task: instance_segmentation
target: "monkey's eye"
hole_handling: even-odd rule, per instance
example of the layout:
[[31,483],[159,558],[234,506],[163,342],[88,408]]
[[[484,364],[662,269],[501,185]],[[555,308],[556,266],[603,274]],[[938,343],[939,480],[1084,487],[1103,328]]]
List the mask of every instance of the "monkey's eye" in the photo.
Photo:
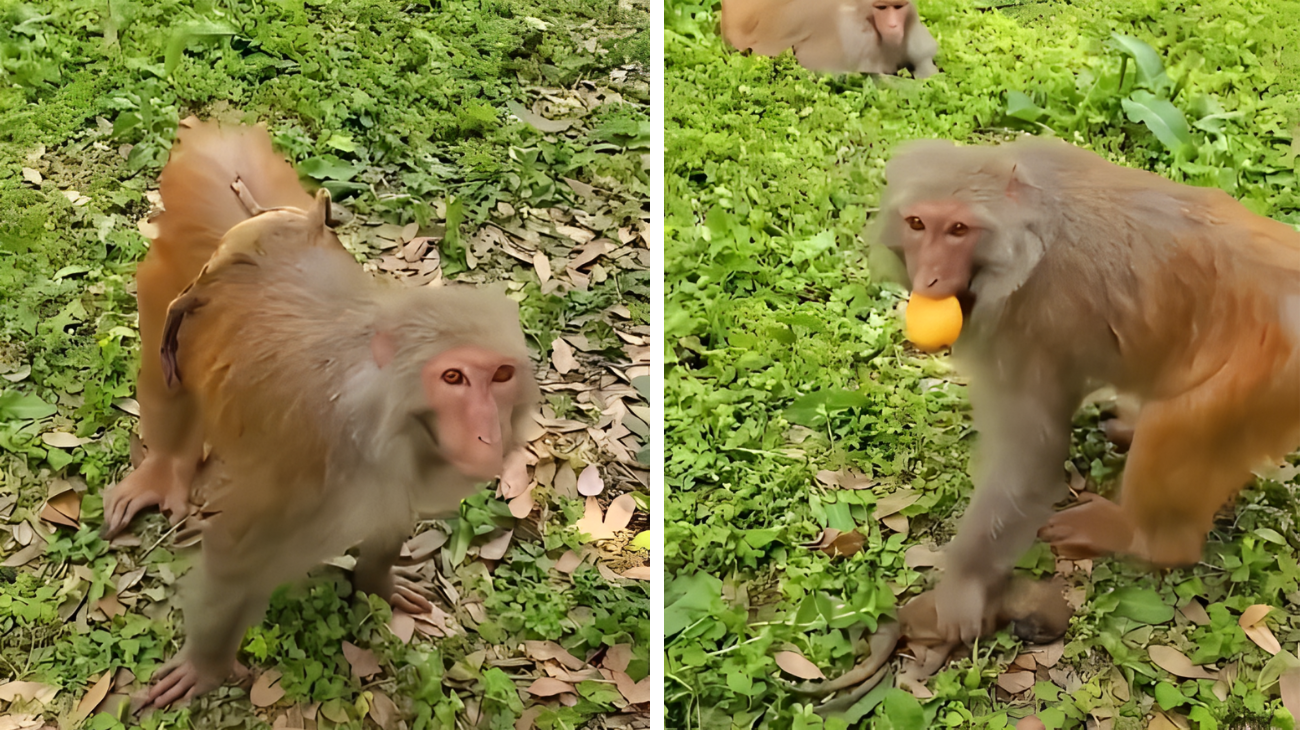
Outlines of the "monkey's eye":
[[957,221],[949,230],[949,234],[955,236],[965,236],[969,229],[967,225]]
[[493,377],[493,382],[501,383],[510,381],[514,377],[515,369],[513,366],[505,365],[498,368]]
[[924,222],[918,216],[910,216],[905,219],[910,228],[917,231],[925,230]]
[[442,380],[446,383],[453,385],[459,385],[465,383],[465,376],[460,370],[454,369],[449,369],[442,374]]

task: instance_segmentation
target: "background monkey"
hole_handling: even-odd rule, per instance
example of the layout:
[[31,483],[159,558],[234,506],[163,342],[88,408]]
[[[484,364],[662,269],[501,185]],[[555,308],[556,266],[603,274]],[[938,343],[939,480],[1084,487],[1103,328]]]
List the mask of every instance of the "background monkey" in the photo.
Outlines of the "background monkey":
[[822,72],[895,74],[903,68],[910,68],[915,79],[925,78],[939,72],[933,61],[939,47],[920,20],[915,7],[909,0],[723,0],[721,12],[722,33],[727,42],[739,50],[774,57],[792,47],[800,64],[809,69]]
[[[229,169],[272,170],[283,181],[293,169],[261,143],[266,134],[199,124],[183,135],[165,176],[173,185],[162,190],[168,217],[186,209],[192,230],[217,233],[220,244],[191,285],[172,302],[156,334],[158,371],[171,413],[199,448],[192,473],[195,490],[206,498],[202,564],[187,602],[187,643],[146,699],[159,707],[217,686],[233,669],[243,631],[259,618],[273,589],[328,557],[360,544],[354,579],[357,589],[383,596],[393,605],[417,612],[429,608],[426,599],[394,582],[391,569],[417,514],[450,511],[481,482],[499,474],[537,395],[515,304],[501,294],[465,288],[407,288],[381,283],[365,273],[328,228],[329,195],[323,190],[305,206],[267,207],[257,194],[266,184],[229,176]],[[209,140],[226,155],[220,162],[192,150]],[[171,207],[168,190],[187,190],[192,206]],[[228,231],[220,230],[237,206],[246,212]],[[205,441],[211,454],[199,464]]]
[[[1251,478],[1251,469],[1300,446],[1300,234],[1281,223],[1253,214],[1220,190],[1179,185],[1151,173],[1118,166],[1060,141],[1027,138],[998,147],[959,147],[939,140],[904,145],[886,167],[887,183],[876,231],[883,243],[903,256],[914,292],[933,298],[959,297],[966,322],[953,354],[971,376],[970,396],[981,437],[975,475],[976,490],[948,554],[947,572],[935,592],[939,628],[949,636],[971,642],[979,634],[986,605],[1038,531],[1060,553],[1074,558],[1120,551],[1166,567],[1196,562],[1217,510]],[[1118,505],[1088,494],[1081,505],[1053,515],[1052,504],[1064,496],[1062,466],[1068,454],[1071,417],[1085,392],[1104,381],[1141,400]]]

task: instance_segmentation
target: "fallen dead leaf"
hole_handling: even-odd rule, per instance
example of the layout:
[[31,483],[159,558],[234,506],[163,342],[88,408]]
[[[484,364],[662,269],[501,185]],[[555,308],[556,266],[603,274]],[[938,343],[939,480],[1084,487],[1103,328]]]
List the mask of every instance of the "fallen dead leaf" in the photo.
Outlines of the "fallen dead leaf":
[[58,448],[69,449],[77,447],[89,443],[92,439],[84,438],[80,438],[71,433],[54,431],[41,434],[41,439],[46,445]]
[[1032,688],[1035,682],[1035,677],[1034,673],[1026,671],[1011,671],[1000,674],[996,683],[1001,688],[1011,694],[1018,694]]
[[919,544],[913,546],[906,551],[904,556],[906,566],[915,569],[925,567],[942,567],[944,553],[942,549],[932,544]]
[[79,528],[79,519],[81,503],[81,496],[73,490],[69,489],[49,498],[41,513],[41,519],[51,523],[70,527],[74,529]]
[[524,519],[531,513],[535,505],[535,500],[531,489],[508,501],[509,509],[513,517],[517,519]]
[[627,570],[620,574],[622,577],[635,580],[651,581],[652,575],[649,565],[635,567]]
[[479,550],[479,557],[486,560],[501,560],[507,552],[510,545],[513,534],[513,530],[509,530],[485,544]]
[[781,651],[776,654],[775,659],[776,664],[784,671],[792,675],[806,680],[825,679],[824,673],[815,665],[799,653],[792,651]]
[[79,723],[85,720],[104,699],[110,691],[114,674],[111,668],[105,671],[79,702],[73,714],[74,723]]
[[647,676],[639,682],[634,682],[626,673],[619,671],[613,672],[615,684],[620,693],[627,699],[629,703],[636,704],[648,703],[651,697],[650,686],[651,677]]
[[580,495],[589,497],[599,495],[604,489],[604,483],[595,464],[590,464],[582,470],[578,477],[576,487]]
[[563,573],[572,574],[582,562],[582,557],[572,550],[568,550],[559,558],[555,564],[555,569]]
[[1248,607],[1239,618],[1239,624],[1248,637],[1259,646],[1272,655],[1278,654],[1281,650],[1281,645],[1264,621],[1264,620],[1273,607],[1263,604],[1258,604]]
[[433,555],[439,548],[447,542],[448,534],[436,529],[431,529],[417,535],[406,541],[403,547],[403,557],[415,563],[423,562]]
[[552,277],[552,270],[550,262],[545,253],[539,251],[534,254],[532,262],[539,279],[540,283],[544,284]]
[[405,644],[409,642],[414,632],[416,623],[414,618],[411,615],[399,610],[393,610],[392,617],[389,626],[396,637]]
[[44,683],[27,681],[12,681],[0,685],[0,701],[13,702],[20,698],[34,700],[42,705],[47,704],[60,692],[60,687]]
[[572,346],[562,338],[556,338],[552,343],[552,362],[557,372],[563,375],[572,371],[578,367]]
[[881,522],[892,530],[904,536],[908,534],[909,528],[909,523],[907,518],[900,514],[894,514],[881,518]]
[[1210,624],[1211,620],[1203,605],[1197,599],[1193,599],[1179,607],[1180,613],[1192,623],[1199,626],[1205,626]]
[[1282,674],[1279,680],[1279,688],[1283,705],[1295,718],[1300,718],[1300,667],[1293,667]]
[[396,727],[396,721],[402,717],[394,701],[387,694],[373,689],[368,713],[378,726],[385,729]]
[[570,693],[575,691],[574,687],[568,683],[563,681],[547,677],[542,677],[534,681],[527,689],[530,694],[540,697],[549,697],[564,693]]
[[[1147,730],[1185,730],[1189,727],[1184,718],[1158,711],[1152,717],[1151,721],[1147,726]],[[1178,719],[1183,719],[1185,722],[1177,722]]]
[[628,665],[633,657],[632,644],[620,643],[609,648],[606,652],[601,662],[602,666],[613,671],[625,672]]
[[14,713],[10,714],[0,715],[0,730],[35,730],[44,726],[44,722],[41,715],[20,713]]
[[285,689],[279,684],[282,674],[279,670],[270,669],[258,676],[249,692],[249,700],[255,707],[270,707],[277,703],[285,694]]
[[528,640],[524,642],[526,651],[530,659],[538,661],[554,660],[573,671],[581,669],[587,664],[582,660],[577,658],[557,643],[553,641]]
[[1216,679],[1218,674],[1192,664],[1185,654],[1173,647],[1160,645],[1153,645],[1148,647],[1148,653],[1153,663],[1178,677],[1194,679]]
[[379,673],[381,668],[373,651],[369,649],[363,649],[345,640],[342,645],[343,654],[350,665],[354,676],[364,679]]
[[874,511],[874,516],[878,519],[883,519],[900,511],[910,506],[920,499],[921,493],[908,489],[903,489],[883,497],[877,502]]

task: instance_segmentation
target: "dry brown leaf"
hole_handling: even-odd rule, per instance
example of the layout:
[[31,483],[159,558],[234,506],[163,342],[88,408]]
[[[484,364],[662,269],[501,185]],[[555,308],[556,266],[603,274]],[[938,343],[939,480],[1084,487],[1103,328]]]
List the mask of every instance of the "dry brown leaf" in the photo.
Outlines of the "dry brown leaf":
[[572,346],[562,338],[556,338],[552,343],[552,363],[557,372],[563,375],[575,370],[578,366]]
[[1201,603],[1197,599],[1193,599],[1179,607],[1180,613],[1192,623],[1199,626],[1205,626],[1211,623],[1210,617]]
[[523,449],[516,449],[506,458],[499,484],[500,496],[508,500],[516,497],[528,491],[532,485],[527,472],[527,460]]
[[635,510],[635,499],[629,494],[623,494],[613,500],[608,509],[605,520],[606,528],[616,531],[625,529],[629,523]]
[[1037,662],[1034,656],[1028,653],[1022,653],[1013,660],[1013,665],[1027,671],[1032,672],[1037,669]]
[[69,489],[51,497],[47,502],[40,515],[41,519],[54,524],[66,526],[75,529],[79,528],[79,518],[81,502],[81,496],[74,491]]
[[524,643],[527,655],[535,661],[555,660],[564,666],[572,670],[582,669],[587,664],[582,660],[577,658],[557,643],[553,641],[526,640]]
[[71,433],[54,431],[42,433],[41,438],[46,445],[57,448],[70,449],[89,443],[92,439],[78,437]]
[[1030,647],[1026,648],[1026,652],[1033,655],[1038,665],[1047,667],[1051,667],[1055,666],[1063,655],[1064,647],[1064,639],[1060,639],[1050,644]]
[[1258,604],[1248,607],[1239,618],[1239,624],[1248,637],[1255,643],[1273,656],[1281,651],[1281,645],[1264,621],[1264,620],[1273,607],[1263,604]]
[[1148,653],[1153,663],[1178,677],[1194,679],[1216,679],[1218,674],[1192,664],[1189,658],[1180,651],[1170,646],[1153,645],[1148,647]]
[[814,541],[801,545],[806,548],[820,550],[828,546],[840,535],[840,531],[835,528],[825,528]]
[[508,550],[514,530],[510,530],[493,539],[484,545],[479,550],[479,557],[486,560],[501,560]]
[[530,489],[508,501],[509,509],[512,515],[517,519],[524,519],[531,513],[535,505],[535,501],[532,490]]
[[1035,677],[1034,673],[1025,671],[1009,671],[1001,674],[998,678],[996,683],[1001,688],[1011,694],[1018,694],[1032,688],[1035,682]]
[[408,643],[413,635],[416,624],[415,620],[411,615],[399,610],[394,609],[392,613],[392,618],[389,625],[390,629],[399,640],[404,644]]
[[532,705],[527,707],[516,721],[514,730],[533,730],[536,720],[541,713],[548,709],[545,705]]
[[578,477],[576,487],[580,495],[589,497],[599,495],[603,490],[605,485],[599,473],[598,467],[594,464],[590,464],[582,470]]
[[111,689],[114,671],[111,669],[104,672],[96,682],[87,692],[79,702],[73,714],[74,724],[84,721],[104,699]]
[[582,562],[582,557],[572,550],[568,550],[559,558],[555,564],[555,569],[563,573],[572,574]]
[[564,693],[570,693],[575,691],[573,686],[566,682],[547,677],[542,677],[534,681],[527,689],[530,694],[540,697],[549,697]]
[[552,277],[552,268],[550,262],[545,253],[539,251],[534,254],[532,262],[538,276],[540,283],[544,284]]
[[396,727],[401,714],[393,700],[386,694],[377,690],[372,690],[370,706],[367,712],[380,728],[386,729]]
[[908,489],[902,489],[894,493],[882,497],[877,503],[874,509],[874,516],[881,520],[910,506],[920,499],[921,493]]
[[1295,718],[1300,718],[1300,667],[1293,667],[1282,674],[1279,680],[1279,688],[1283,705],[1291,714]]
[[19,698],[34,700],[42,705],[47,704],[60,692],[60,687],[44,683],[27,681],[12,681],[0,685],[0,701],[13,702]]
[[403,548],[403,556],[414,562],[422,562],[426,560],[443,545],[448,541],[448,534],[436,529],[431,529],[417,535],[406,541]]
[[864,544],[865,537],[855,530],[850,532],[840,534],[819,549],[831,558],[840,557],[848,557],[860,552]]
[[888,527],[892,530],[904,536],[908,534],[909,528],[909,523],[907,518],[900,514],[893,514],[881,519],[882,524]]
[[627,570],[620,574],[624,578],[635,580],[639,580],[648,581],[652,580],[652,574],[649,565],[643,565],[634,567]]
[[279,684],[282,674],[279,670],[271,669],[258,676],[249,692],[249,700],[256,707],[269,707],[275,705],[285,694],[285,689]]
[[621,671],[613,671],[615,684],[620,693],[632,704],[648,703],[650,699],[650,676],[645,677],[639,682],[635,682],[625,673]]
[[590,540],[607,539],[615,535],[614,531],[606,527],[605,517],[598,502],[595,497],[588,497],[586,503],[584,517],[577,522],[576,526],[580,532],[588,535]]
[[1179,723],[1175,721],[1176,716],[1172,716],[1165,713],[1157,711],[1152,717],[1151,721],[1147,726],[1147,730],[1185,730],[1189,726],[1185,723]]
[[776,664],[784,671],[792,675],[806,680],[825,679],[824,673],[815,665],[799,653],[792,651],[781,651],[776,654],[775,659]]
[[924,567],[942,567],[944,553],[942,549],[936,546],[927,544],[919,544],[911,547],[904,553],[905,564],[912,569],[916,569]]
[[36,730],[39,728],[47,727],[40,715],[23,713],[8,713],[0,716],[0,730]]
[[608,649],[601,661],[601,665],[605,668],[614,671],[625,672],[628,665],[633,657],[633,653],[631,644],[621,643],[613,646]]
[[381,668],[373,651],[369,649],[363,649],[345,640],[342,645],[343,654],[350,665],[354,676],[364,679],[379,673]]

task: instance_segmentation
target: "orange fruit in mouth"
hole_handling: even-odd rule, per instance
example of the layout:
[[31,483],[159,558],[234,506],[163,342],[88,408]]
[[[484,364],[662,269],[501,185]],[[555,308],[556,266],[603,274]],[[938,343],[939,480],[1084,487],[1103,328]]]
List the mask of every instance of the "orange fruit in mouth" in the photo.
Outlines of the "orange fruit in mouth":
[[959,336],[963,323],[963,316],[958,299],[954,296],[941,299],[936,299],[913,293],[909,300],[905,315],[906,337],[921,350],[929,352],[953,344]]

